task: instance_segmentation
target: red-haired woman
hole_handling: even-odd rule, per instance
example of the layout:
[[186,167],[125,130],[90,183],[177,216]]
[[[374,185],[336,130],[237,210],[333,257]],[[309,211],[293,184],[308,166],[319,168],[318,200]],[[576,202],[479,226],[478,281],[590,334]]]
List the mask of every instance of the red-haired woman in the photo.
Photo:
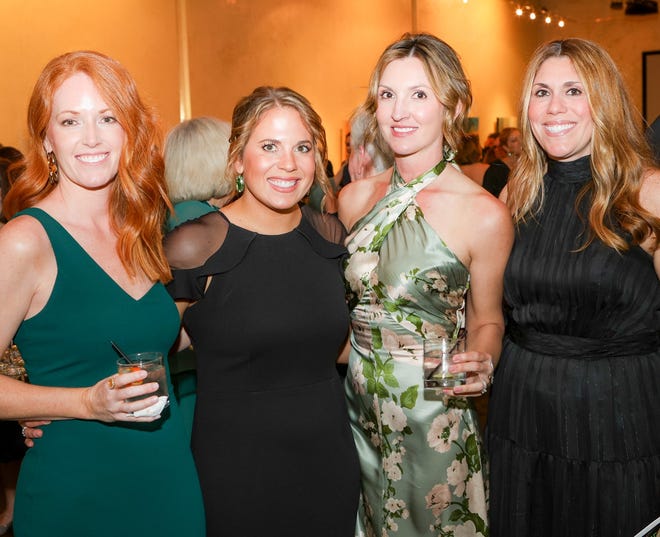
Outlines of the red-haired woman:
[[204,520],[200,488],[175,401],[159,416],[135,416],[158,400],[154,395],[135,403],[128,399],[155,391],[157,383],[140,384],[146,372],[116,375],[116,357],[109,340],[115,340],[126,352],[159,351],[166,354],[178,332],[179,321],[176,308],[162,285],[171,275],[161,248],[161,231],[168,204],[159,147],[160,137],[152,111],[142,103],[131,76],[118,62],[95,52],[73,52],[53,59],[44,69],[35,86],[28,109],[29,144],[24,170],[3,202],[3,210],[11,220],[0,230],[0,256],[3,260],[0,288],[3,304],[0,314],[0,348],[5,348],[13,337],[21,349],[31,385],[0,376],[0,418],[52,421],[42,439],[25,456],[18,484],[14,523],[16,536],[35,536],[55,533],[69,536],[112,536],[129,532],[133,535],[204,535]]

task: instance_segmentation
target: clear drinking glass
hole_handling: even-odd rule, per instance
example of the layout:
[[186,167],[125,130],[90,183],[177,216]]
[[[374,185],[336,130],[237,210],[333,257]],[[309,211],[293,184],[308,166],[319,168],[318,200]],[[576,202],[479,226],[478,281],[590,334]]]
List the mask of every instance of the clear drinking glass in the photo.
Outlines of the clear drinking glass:
[[158,396],[158,402],[142,410],[135,411],[134,415],[138,417],[145,416],[158,416],[169,403],[169,398],[166,371],[164,366],[162,353],[158,352],[143,352],[128,355],[128,360],[125,358],[121,358],[117,361],[118,373],[127,373],[136,371],[140,369],[147,371],[147,378],[134,384],[138,385],[143,383],[158,382],[158,388],[156,392],[128,399],[130,401],[134,401],[146,398],[154,395]]
[[466,378],[466,373],[450,373],[449,368],[453,363],[453,355],[465,352],[465,336],[455,338],[442,337],[424,340],[423,358],[424,386],[431,388],[449,388],[460,385],[465,384]]

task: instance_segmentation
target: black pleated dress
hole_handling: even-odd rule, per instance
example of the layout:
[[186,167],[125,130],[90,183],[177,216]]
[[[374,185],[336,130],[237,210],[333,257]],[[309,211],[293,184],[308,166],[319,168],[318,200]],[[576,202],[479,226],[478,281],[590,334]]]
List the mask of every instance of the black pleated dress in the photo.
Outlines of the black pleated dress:
[[545,200],[542,214],[519,229],[505,275],[505,298],[508,310],[506,338],[491,397],[487,433],[491,465],[491,537],[598,536],[631,537],[660,514],[660,285],[651,256],[638,246],[620,254],[598,242],[579,252],[574,251],[584,243],[584,224],[575,211],[576,196],[591,176],[589,156],[570,163],[551,162],[545,179]]

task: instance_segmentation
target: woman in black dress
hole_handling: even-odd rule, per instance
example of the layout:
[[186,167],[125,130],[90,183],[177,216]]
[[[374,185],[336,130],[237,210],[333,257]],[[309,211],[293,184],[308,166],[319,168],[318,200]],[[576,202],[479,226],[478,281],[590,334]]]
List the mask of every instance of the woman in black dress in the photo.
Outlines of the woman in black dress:
[[240,197],[219,211],[184,224],[168,235],[165,245],[175,279],[169,286],[182,314],[184,346],[189,337],[197,353],[198,385],[192,444],[205,500],[208,536],[252,537],[267,535],[348,537],[353,535],[359,491],[359,471],[355,446],[349,426],[342,385],[335,364],[346,345],[349,323],[342,276],[343,228],[336,218],[298,206],[316,180],[326,193],[330,191],[325,173],[326,145],[321,120],[304,97],[287,88],[260,87],[239,102],[234,110],[227,171],[235,178]]
[[599,45],[578,38],[546,43],[535,52],[524,79],[520,124],[524,151],[504,194],[517,224],[516,240],[505,274],[505,298],[508,310],[507,332],[489,406],[488,446],[491,457],[491,537],[566,536],[631,537],[660,514],[660,287],[658,276],[660,269],[660,171],[653,167],[641,123],[613,61]]

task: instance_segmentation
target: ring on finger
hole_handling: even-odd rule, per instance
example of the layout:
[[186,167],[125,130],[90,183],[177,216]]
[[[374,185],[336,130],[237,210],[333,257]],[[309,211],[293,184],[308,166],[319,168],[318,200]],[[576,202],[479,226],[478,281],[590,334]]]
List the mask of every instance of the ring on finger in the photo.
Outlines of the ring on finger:
[[483,380],[482,381],[482,386],[481,395],[483,395],[487,392],[488,388],[488,384],[487,381]]
[[115,377],[113,376],[109,378],[107,382],[108,382],[109,389],[111,390],[115,389],[116,384],[115,383]]
[[26,437],[26,431],[27,427],[23,426],[21,430],[21,434],[25,439]]

